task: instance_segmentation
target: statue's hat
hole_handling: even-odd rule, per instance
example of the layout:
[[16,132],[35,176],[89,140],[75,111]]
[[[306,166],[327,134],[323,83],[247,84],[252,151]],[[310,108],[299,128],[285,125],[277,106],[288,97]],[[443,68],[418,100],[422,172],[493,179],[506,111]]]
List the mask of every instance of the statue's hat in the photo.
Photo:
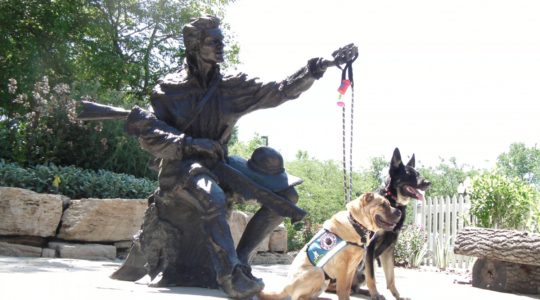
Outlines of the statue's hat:
[[285,171],[283,158],[279,152],[269,147],[258,147],[253,153],[250,159],[246,161],[244,158],[237,156],[229,156],[229,165],[241,172],[257,183],[275,192],[279,192],[288,188],[302,183],[303,179],[289,174]]

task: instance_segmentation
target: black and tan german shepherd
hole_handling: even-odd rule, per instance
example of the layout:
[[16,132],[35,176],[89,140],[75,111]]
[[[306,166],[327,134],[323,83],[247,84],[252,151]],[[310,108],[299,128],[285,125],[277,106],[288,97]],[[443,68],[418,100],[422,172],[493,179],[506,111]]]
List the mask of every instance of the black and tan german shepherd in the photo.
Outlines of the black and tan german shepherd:
[[390,201],[391,205],[401,210],[401,218],[392,231],[379,231],[373,236],[367,249],[365,258],[359,266],[356,275],[356,279],[352,288],[352,292],[367,294],[367,291],[361,290],[360,287],[365,279],[371,299],[385,299],[378,292],[375,285],[374,272],[374,259],[379,259],[382,265],[386,279],[387,287],[396,299],[408,299],[401,297],[395,285],[394,266],[394,250],[398,237],[406,218],[406,208],[411,199],[424,200],[423,192],[432,184],[415,169],[415,158],[414,153],[406,165],[403,164],[399,149],[395,148],[390,164],[389,175],[386,180],[384,187],[377,190],[377,193],[383,195]]

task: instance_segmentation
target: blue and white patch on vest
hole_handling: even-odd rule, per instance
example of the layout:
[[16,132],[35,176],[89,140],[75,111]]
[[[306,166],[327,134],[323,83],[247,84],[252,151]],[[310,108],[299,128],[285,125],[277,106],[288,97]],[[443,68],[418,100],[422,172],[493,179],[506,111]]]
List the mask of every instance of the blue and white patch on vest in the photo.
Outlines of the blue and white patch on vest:
[[311,240],[308,244],[306,249],[308,257],[311,263],[315,266],[319,267],[323,267],[330,259],[347,245],[347,242],[343,240],[338,236],[330,232],[325,229],[321,229]]

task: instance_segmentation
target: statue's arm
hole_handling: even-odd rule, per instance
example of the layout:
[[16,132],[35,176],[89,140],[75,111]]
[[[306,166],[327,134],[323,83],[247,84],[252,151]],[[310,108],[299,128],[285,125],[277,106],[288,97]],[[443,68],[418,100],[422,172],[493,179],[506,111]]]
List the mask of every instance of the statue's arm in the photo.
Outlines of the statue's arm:
[[350,44],[335,51],[332,55],[333,59],[315,58],[308,60],[307,64],[289,77],[280,82],[271,82],[266,84],[262,84],[260,88],[255,94],[253,98],[256,103],[252,106],[253,110],[257,109],[273,107],[281,104],[286,101],[298,98],[301,94],[309,89],[317,79],[321,78],[328,68],[341,65],[356,58],[358,54],[358,49],[354,44]]
[[141,148],[158,158],[162,158],[172,160],[181,160],[186,155],[196,154],[214,159],[223,159],[223,148],[215,141],[202,138],[193,138],[183,133],[179,130],[169,125],[165,122],[159,119],[151,112],[135,106],[128,116],[126,124],[126,130],[128,134],[138,137]]
[[184,134],[160,120],[151,112],[135,106],[132,110],[127,119],[126,128],[127,133],[138,138],[141,146],[144,150],[159,158],[172,159],[182,159],[184,146],[188,143],[190,138]]

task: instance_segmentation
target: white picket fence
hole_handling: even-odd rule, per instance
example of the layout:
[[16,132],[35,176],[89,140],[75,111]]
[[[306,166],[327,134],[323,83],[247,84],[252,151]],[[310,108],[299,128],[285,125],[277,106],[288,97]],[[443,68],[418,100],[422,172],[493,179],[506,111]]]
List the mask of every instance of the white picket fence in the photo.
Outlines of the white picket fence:
[[[474,259],[470,257],[453,254],[453,246],[458,231],[466,226],[470,226],[474,223],[468,213],[470,206],[469,198],[461,196],[427,198],[423,201],[414,201],[410,204],[413,208],[413,214],[415,217],[415,224],[424,230],[427,235],[427,244],[428,254],[424,260],[424,265],[451,268],[468,268]],[[447,258],[442,257],[447,254]]]

